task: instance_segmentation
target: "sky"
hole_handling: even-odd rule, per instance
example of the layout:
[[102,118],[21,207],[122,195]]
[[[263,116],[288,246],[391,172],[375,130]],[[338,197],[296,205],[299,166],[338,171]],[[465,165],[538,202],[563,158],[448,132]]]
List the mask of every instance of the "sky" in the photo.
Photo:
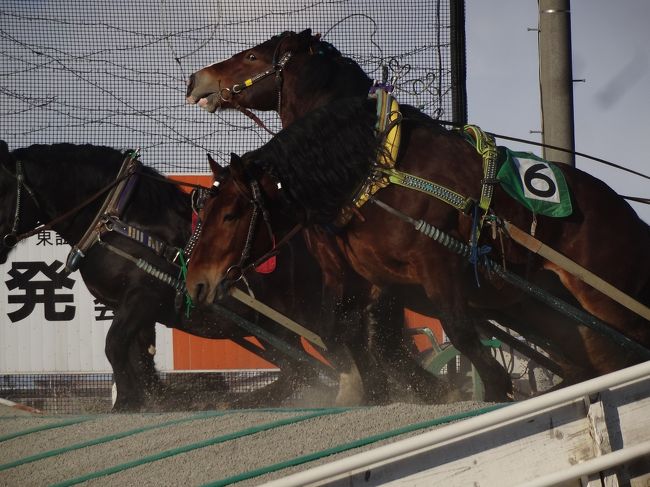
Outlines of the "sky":
[[[586,80],[574,83],[575,150],[579,151],[650,175],[650,32],[646,23],[650,20],[650,0],[572,0],[571,6],[572,54],[573,78]],[[538,33],[527,29],[536,29],[538,25],[538,0],[466,0],[467,81],[469,122],[480,126],[487,131],[541,142],[541,137],[537,132],[541,126],[538,61]],[[650,181],[582,158],[577,158],[576,166],[606,182],[620,194],[650,198]],[[650,205],[633,203],[634,210],[650,224]],[[498,144],[520,149],[525,147],[505,140],[497,140]],[[529,146],[524,149],[541,155],[541,149]]]

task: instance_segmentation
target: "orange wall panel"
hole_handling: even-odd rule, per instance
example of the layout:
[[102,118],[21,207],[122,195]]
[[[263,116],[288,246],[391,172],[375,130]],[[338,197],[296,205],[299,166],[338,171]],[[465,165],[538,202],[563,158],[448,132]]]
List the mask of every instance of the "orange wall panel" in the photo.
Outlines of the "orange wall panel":
[[[420,314],[408,309],[405,309],[405,326],[408,328],[414,328],[427,327],[432,330],[436,339],[439,344],[443,343],[444,336],[441,324],[440,324],[439,320]],[[431,344],[430,340],[426,335],[418,334],[414,336],[415,345],[420,352],[431,348]]]

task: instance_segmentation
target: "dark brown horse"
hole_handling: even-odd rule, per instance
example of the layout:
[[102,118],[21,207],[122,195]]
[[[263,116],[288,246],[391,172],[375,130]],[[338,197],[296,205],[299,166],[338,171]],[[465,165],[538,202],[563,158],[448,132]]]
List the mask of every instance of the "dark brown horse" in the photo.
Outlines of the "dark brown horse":
[[[224,61],[206,67],[193,74],[188,83],[187,100],[211,112],[220,109],[244,108],[279,111],[284,127],[311,110],[332,100],[344,97],[365,95],[372,82],[355,62],[341,55],[335,48],[307,30],[300,33],[286,32],[250,49],[245,50]],[[503,300],[486,297],[489,286],[484,285],[480,297],[472,293],[471,302],[478,317],[496,319],[524,334],[553,354],[554,358],[563,368],[564,383],[571,383],[607,370],[598,365],[598,354],[591,351],[600,349],[603,356],[610,356],[607,347],[611,346],[608,340],[582,326],[576,326],[575,321],[539,302],[522,296],[513,304],[505,306]],[[547,287],[552,285],[558,295],[578,306],[571,295],[558,281],[556,274],[548,273],[539,277]],[[311,232],[312,242],[319,248],[328,248],[332,243],[324,232]],[[431,314],[432,309],[426,309],[422,299],[412,299],[411,293],[406,293],[412,307]],[[250,86],[246,86],[245,80],[254,80]]]
[[284,128],[308,112],[338,98],[366,95],[373,82],[352,59],[344,56],[332,45],[320,40],[320,36],[311,34],[310,29],[298,33],[286,32],[256,46],[236,54],[229,59],[206,67],[192,74],[188,82],[186,98],[189,104],[196,104],[211,112],[221,109],[244,108],[262,110],[276,110],[279,114]]
[[[241,52],[222,62],[211,65],[193,74],[188,82],[187,101],[211,112],[221,109],[241,109],[276,110],[279,114],[284,127],[311,111],[335,99],[366,95],[373,82],[352,59],[344,56],[334,47],[307,29],[299,33],[286,32],[250,49]],[[343,278],[329,279],[324,286],[332,292],[330,298],[340,318],[362,313],[370,327],[379,314],[383,321],[402,320],[401,306],[395,302],[396,296],[379,295],[370,304],[359,300],[356,288],[366,285],[337,253],[332,253],[332,234],[312,229],[306,241],[314,253],[324,252]],[[441,398],[431,390],[438,381],[425,372],[412,360],[408,359],[410,346],[400,331],[390,335],[376,334],[371,345],[380,356],[378,360],[394,378],[396,382],[416,391],[428,400]],[[382,378],[376,377],[375,391],[369,393],[380,402]],[[252,80],[250,86],[245,80]],[[389,316],[389,309],[395,314]]]
[[[262,338],[264,350],[251,345],[244,338],[251,334],[212,309],[194,309],[189,317],[175,305],[176,290],[148,273],[126,258],[97,244],[90,248],[80,265],[80,273],[91,293],[114,311],[114,318],[106,338],[106,354],[113,369],[117,390],[116,410],[136,410],[146,405],[155,407],[163,400],[164,406],[193,407],[188,397],[174,397],[173,391],[166,395],[156,375],[151,345],[155,345],[155,322],[207,338],[232,339],[281,367],[281,377],[268,389],[248,397],[239,404],[251,406],[259,400],[268,405],[285,398],[294,391],[296,384],[314,377],[315,370],[305,366],[299,358],[281,352]],[[115,179],[125,154],[109,147],[67,144],[37,145],[10,151],[4,141],[0,141],[0,236],[20,234],[63,215],[69,210],[78,206]],[[249,283],[258,298],[319,332],[321,279],[319,268],[302,243],[279,256],[276,271],[264,276],[253,273]],[[124,212],[123,221],[153,235],[171,247],[182,248],[190,237],[192,212],[189,195],[176,186],[163,182],[161,175],[148,167],[141,165],[139,177],[132,196]],[[170,275],[177,276],[179,269],[144,245],[116,232],[111,232],[102,239],[135,259],[142,259]],[[99,210],[102,198],[88,203],[77,212],[57,223],[54,228],[70,245],[78,242]],[[226,304],[229,310],[279,336],[295,347],[299,347],[298,337],[233,300]],[[2,240],[0,244],[0,263],[4,263],[11,248]],[[310,277],[305,281],[296,282],[294,270],[297,265]],[[17,212],[16,205],[18,187],[23,195]],[[19,184],[15,176],[20,173],[23,178]],[[13,229],[17,213],[18,225]]]
[[[377,115],[374,103],[361,98],[334,102],[307,115],[286,128],[263,147],[231,162],[232,176],[223,183],[223,191],[206,210],[206,227],[228,245],[211,240],[209,231],[205,233],[187,285],[191,292],[198,281],[212,289],[212,295],[223,293],[228,282],[226,270],[239,259],[250,218],[251,184],[260,183],[271,214],[278,220],[301,221],[310,228],[331,223],[373,167],[381,146],[374,130]],[[478,343],[476,313],[468,309],[468,302],[500,308],[514,305],[519,294],[492,276],[489,287],[496,293],[488,295],[489,289],[475,289],[472,270],[465,260],[433,240],[415,231],[411,224],[377,206],[366,203],[355,218],[335,236],[337,249],[351,266],[370,283],[381,289],[418,285],[428,296],[454,345],[478,366],[486,386],[486,398],[502,398],[509,388],[509,378]],[[572,195],[573,213],[566,218],[537,217],[537,238],[645,304],[650,301],[650,257],[646,251],[650,243],[650,230],[625,201],[602,182],[575,168],[562,168]],[[402,107],[402,141],[397,166],[403,171],[438,183],[478,202],[483,175],[480,155],[461,135],[446,130],[431,119],[409,107]],[[650,324],[600,293],[556,265],[535,256],[508,239],[502,248],[495,246],[495,261],[505,261],[510,269],[522,271],[531,281],[550,281],[550,287],[557,290],[559,282],[548,279],[548,270],[557,275],[563,286],[583,308],[646,347],[650,346]],[[412,190],[392,185],[378,192],[377,199],[415,220],[422,220],[461,241],[470,242],[473,218],[434,198]],[[589,376],[607,372],[640,360],[635,353],[625,351],[589,330],[581,330],[583,347],[588,361],[581,372]],[[532,215],[497,186],[491,206],[496,215],[524,229],[530,226]],[[325,273],[335,280],[330,263],[322,255],[316,254]],[[258,232],[257,246],[270,245],[261,243],[263,232]],[[554,344],[571,356],[563,343]],[[208,275],[212,276],[210,283],[202,280]]]

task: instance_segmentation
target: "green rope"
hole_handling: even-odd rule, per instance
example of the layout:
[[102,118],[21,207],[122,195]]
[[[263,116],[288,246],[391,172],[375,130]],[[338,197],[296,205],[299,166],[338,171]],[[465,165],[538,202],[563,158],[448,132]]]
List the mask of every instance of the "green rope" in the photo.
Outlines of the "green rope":
[[158,424],[141,427],[94,439],[64,447],[46,451],[26,457],[4,464],[0,464],[0,471],[2,471],[29,463],[41,460],[72,451],[113,441],[144,432],[155,429],[206,418],[228,414],[226,411],[210,411],[184,418],[169,421]]
[[187,262],[185,258],[183,249],[179,249],[179,253],[178,253],[180,265],[180,278],[183,283],[183,291],[185,302],[185,317],[189,318],[191,311],[194,307],[192,300],[185,286],[188,269],[187,266]]
[[316,452],[282,462],[250,471],[205,484],[201,487],[220,487],[256,477],[280,470],[316,460],[352,449],[357,448],[407,433],[463,419],[480,415],[503,407],[512,403],[502,403],[479,409],[405,426],[397,429],[364,438],[340,445]]
[[61,422],[59,423],[49,424],[17,432],[11,433],[6,435],[0,436],[0,443],[6,441],[22,436],[34,433],[51,429],[63,427],[76,424],[87,421],[94,418],[85,416],[83,417]]
[[210,446],[275,428],[300,422],[310,419],[330,414],[337,414],[343,411],[339,408],[331,410],[327,409],[305,415],[267,423],[224,435],[198,442],[167,450],[135,460],[118,465],[54,484],[50,487],[61,487],[74,485],[94,479],[113,474],[148,463],[154,462],[166,458],[198,449]]

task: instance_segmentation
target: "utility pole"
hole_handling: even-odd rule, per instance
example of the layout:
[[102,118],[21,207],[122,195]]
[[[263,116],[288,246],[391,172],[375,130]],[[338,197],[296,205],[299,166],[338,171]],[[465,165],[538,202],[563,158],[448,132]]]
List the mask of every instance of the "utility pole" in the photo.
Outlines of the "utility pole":
[[[571,48],[570,0],[538,0],[539,10],[539,44],[540,82],[542,117],[542,127],[543,143],[574,151],[575,147],[574,138],[572,59]],[[546,160],[575,165],[575,159],[573,154],[544,147],[543,155]]]

